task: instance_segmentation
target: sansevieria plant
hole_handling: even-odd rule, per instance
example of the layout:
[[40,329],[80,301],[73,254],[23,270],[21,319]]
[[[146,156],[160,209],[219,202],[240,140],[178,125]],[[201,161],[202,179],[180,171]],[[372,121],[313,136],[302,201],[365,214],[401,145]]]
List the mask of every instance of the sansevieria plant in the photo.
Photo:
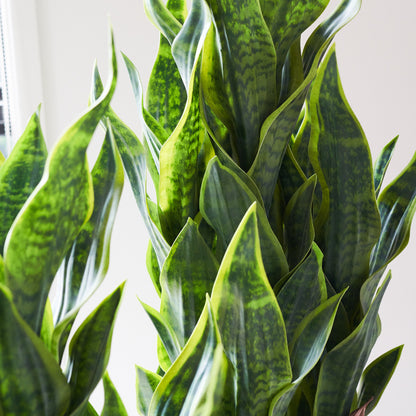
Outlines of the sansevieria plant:
[[[373,165],[366,138],[345,97],[338,74],[335,50],[330,45],[336,33],[359,12],[360,0],[343,0],[329,17],[319,24],[301,47],[301,35],[323,12],[330,0],[192,0],[188,11],[184,0],[144,0],[147,13],[161,33],[159,50],[144,101],[137,69],[124,57],[134,91],[143,128],[143,143],[108,109],[106,116],[151,239],[147,255],[148,272],[160,297],[160,311],[143,304],[157,331],[159,368],[151,371],[137,366],[137,407],[140,415],[341,416],[368,414],[375,408],[398,362],[402,349],[401,345],[368,364],[369,355],[380,332],[378,310],[391,277],[386,266],[405,248],[415,207],[416,158],[387,186],[381,185],[396,141],[389,142]],[[156,198],[148,196],[146,180],[148,170],[153,181]],[[93,98],[100,96],[102,87],[96,70]]]
[[55,416],[98,415],[89,402],[89,397],[102,378],[105,389],[105,403],[102,416],[127,415],[110,379],[105,372],[109,356],[112,332],[123,289],[123,284],[100,303],[98,307],[72,330],[81,307],[103,280],[108,267],[110,237],[123,183],[123,167],[110,128],[107,133],[98,158],[92,170],[88,167],[86,151],[98,123],[106,112],[115,88],[117,70],[114,45],[112,45],[112,75],[108,87],[101,96],[67,131],[48,156],[37,111],[31,118],[24,132],[7,159],[2,158],[0,169],[0,248],[0,416]]

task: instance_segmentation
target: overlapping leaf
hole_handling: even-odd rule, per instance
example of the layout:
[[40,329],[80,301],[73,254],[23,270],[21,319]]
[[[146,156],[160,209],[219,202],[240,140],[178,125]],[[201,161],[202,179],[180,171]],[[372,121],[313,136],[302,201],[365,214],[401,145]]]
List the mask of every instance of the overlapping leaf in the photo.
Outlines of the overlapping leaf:
[[397,142],[398,136],[397,136],[392,140],[383,148],[381,153],[377,159],[375,163],[374,170],[374,185],[376,193],[376,196],[378,196],[382,185],[383,180],[391,159],[395,146]]
[[266,414],[272,399],[282,387],[291,382],[291,371],[284,322],[278,303],[266,275],[261,256],[256,210],[256,204],[253,204],[241,222],[229,246],[221,264],[212,294],[212,302],[214,314],[217,318],[222,341],[227,355],[237,372],[236,379],[236,412],[251,415]]
[[13,303],[10,291],[4,286],[0,284],[0,377],[0,415],[17,416],[35,414],[50,416],[63,416],[68,408],[70,396],[70,390],[64,376],[54,358],[45,347],[42,342],[20,316]]
[[138,413],[142,416],[148,416],[148,409],[150,405],[153,394],[161,380],[161,376],[152,372],[142,368],[143,367],[136,366],[136,379],[137,401],[137,407]]
[[359,289],[369,275],[369,261],[371,252],[380,235],[380,218],[376,203],[370,151],[362,129],[351,110],[346,100],[340,84],[334,50],[331,50],[322,64],[311,92],[311,103],[312,130],[309,155],[322,189],[322,204],[318,217],[315,222],[317,240],[324,253],[324,271],[335,290],[340,291],[348,286],[349,290],[343,300],[348,312],[352,315],[359,304]]
[[23,318],[28,321],[35,332],[39,333],[45,304],[52,281],[64,257],[81,229],[92,213],[93,203],[92,179],[87,165],[86,150],[98,123],[105,114],[115,88],[117,69],[114,44],[112,40],[112,75],[109,85],[98,101],[74,124],[67,131],[57,144],[48,159],[43,178],[34,193],[16,218],[5,245],[5,258],[6,281],[13,294],[16,305]]
[[121,398],[120,398],[116,389],[107,373],[105,373],[103,378],[104,392],[104,397],[105,401],[104,402],[103,411],[101,412],[101,416],[128,416],[127,412],[122,402]]
[[3,249],[7,234],[12,224],[18,213],[29,196],[41,179],[46,161],[47,155],[47,151],[40,125],[39,115],[37,111],[31,117],[21,137],[16,143],[6,161],[1,165],[0,174],[0,218],[2,218],[0,225],[0,252],[3,253]]

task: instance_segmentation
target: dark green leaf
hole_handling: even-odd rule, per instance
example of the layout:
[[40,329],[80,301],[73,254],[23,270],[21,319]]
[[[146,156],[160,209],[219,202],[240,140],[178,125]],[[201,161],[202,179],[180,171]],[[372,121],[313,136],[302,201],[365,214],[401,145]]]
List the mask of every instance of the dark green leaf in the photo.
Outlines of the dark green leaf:
[[[235,130],[232,134],[239,160],[239,165],[247,172],[255,157],[258,147],[261,126],[266,118],[275,108],[277,101],[276,76],[276,66],[277,60],[272,38],[262,15],[259,2],[255,0],[245,0],[239,3],[229,0],[209,0],[208,4],[212,10],[216,28],[218,32],[222,64],[224,89],[227,95]],[[218,117],[229,127],[220,114],[216,113],[216,108],[212,108]],[[211,89],[208,84],[205,89]]]
[[38,111],[31,117],[21,137],[16,143],[6,161],[1,165],[0,174],[0,218],[2,219],[0,223],[0,253],[3,253],[4,243],[8,232],[12,224],[18,213],[40,180],[43,172],[47,156],[47,151],[43,136],[41,129]]
[[111,339],[115,321],[116,314],[119,306],[124,285],[124,282],[94,310],[83,322],[72,338],[69,348],[69,364],[67,375],[71,389],[71,395],[70,412],[77,412],[86,407],[89,397],[96,386],[103,376],[108,362],[111,344]]
[[104,392],[104,398],[105,398],[103,410],[101,413],[101,416],[128,416],[127,412],[118,393],[113,384],[107,373],[105,373],[103,378]]
[[93,207],[93,197],[92,180],[87,164],[86,151],[97,125],[106,112],[114,91],[116,82],[117,68],[114,43],[112,38],[112,75],[108,86],[98,101],[74,124],[65,133],[49,156],[43,178],[24,209],[20,211],[10,231],[5,250],[5,259],[6,281],[12,292],[16,306],[22,316],[38,334],[40,330],[44,308],[52,281],[64,257],[81,229],[92,213]]
[[324,254],[324,271],[335,290],[339,292],[348,286],[349,290],[343,298],[343,302],[348,312],[352,314],[359,308],[359,291],[369,273],[369,261],[371,252],[380,235],[380,218],[376,203],[370,150],[363,131],[345,98],[339,78],[335,53],[333,48],[321,65],[311,93],[311,103],[312,133],[309,148],[309,155],[322,189],[322,202],[320,212],[315,222],[317,241]]
[[284,322],[275,296],[266,276],[261,256],[256,210],[256,204],[253,204],[244,217],[229,245],[220,267],[212,294],[212,302],[214,313],[218,320],[218,326],[226,353],[237,372],[236,387],[236,414],[257,415],[266,414],[272,399],[282,387],[291,381],[291,371]]
[[285,241],[287,249],[287,255],[289,267],[293,268],[302,261],[310,249],[315,236],[313,224],[312,211],[312,205],[316,181],[315,175],[310,178],[297,190],[289,201],[285,211],[284,219],[285,229]]
[[391,350],[379,357],[366,367],[363,374],[358,395],[358,405],[362,406],[371,400],[367,407],[367,414],[369,414],[375,407],[378,403],[385,389],[393,374],[401,356],[403,345]]
[[153,394],[161,380],[161,376],[150,371],[143,369],[142,367],[136,366],[136,379],[137,401],[137,407],[138,413],[142,416],[148,416],[148,411]]
[[378,197],[382,184],[383,180],[391,159],[393,151],[398,140],[398,136],[397,136],[392,140],[383,148],[381,153],[377,159],[375,163],[374,170],[374,184],[377,198]]
[[189,220],[175,241],[165,262],[161,274],[162,293],[160,310],[161,314],[170,325],[175,333],[182,349],[190,336],[204,307],[206,297],[206,293],[210,293],[218,270],[218,264],[212,253],[199,233],[197,226],[192,220]]
[[70,391],[65,379],[57,363],[42,342],[20,316],[13,304],[10,291],[4,286],[0,284],[0,377],[0,414],[6,416],[38,415],[53,416],[63,416],[69,404]]
[[282,313],[284,320],[289,344],[291,341],[296,329],[303,319],[323,302],[327,299],[325,279],[322,269],[322,265],[323,255],[317,245],[313,243],[311,252],[305,260],[294,271],[292,275],[278,293],[277,297]]
[[351,408],[357,386],[371,351],[379,334],[378,310],[382,299],[389,282],[389,278],[387,278],[378,293],[365,317],[352,333],[327,354],[321,366],[315,401],[314,416],[344,416],[349,413]]
[[161,296],[160,275],[160,270],[157,257],[154,249],[150,241],[146,253],[146,264],[147,270],[153,283],[159,297]]

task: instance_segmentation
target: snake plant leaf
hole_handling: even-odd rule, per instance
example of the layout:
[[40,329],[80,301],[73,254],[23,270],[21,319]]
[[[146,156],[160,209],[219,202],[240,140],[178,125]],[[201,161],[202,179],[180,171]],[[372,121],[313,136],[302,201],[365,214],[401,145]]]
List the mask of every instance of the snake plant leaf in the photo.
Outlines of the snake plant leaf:
[[213,387],[220,389],[220,394],[215,394],[218,400],[213,404],[217,407],[211,410],[209,415],[234,414],[233,391],[232,374],[233,370],[224,352],[211,308],[208,299],[196,327],[188,342],[177,359],[162,378],[155,391],[147,414],[156,416],[169,415],[178,415],[182,416],[201,413],[195,411],[203,405]]
[[183,227],[189,217],[193,218],[198,212],[199,179],[198,170],[198,157],[204,137],[204,127],[199,114],[199,79],[196,75],[197,65],[193,67],[192,79],[188,92],[188,100],[182,118],[172,134],[163,146],[160,152],[159,212],[163,232],[170,245]]
[[310,250],[315,234],[313,225],[312,210],[312,205],[316,183],[316,174],[310,178],[297,190],[289,201],[284,214],[285,234],[285,239],[287,250],[287,255],[289,267],[294,268],[303,259]]
[[370,272],[373,273],[384,267],[404,249],[408,243],[411,223],[413,218],[416,207],[416,153],[408,165],[394,181],[385,188],[378,198],[378,207],[381,219],[381,237],[372,251],[370,263]]
[[326,355],[321,366],[315,399],[314,412],[314,416],[343,416],[349,413],[351,408],[357,386],[371,351],[379,334],[379,329],[378,312],[380,304],[389,282],[390,278],[386,278],[377,295],[371,305],[369,310],[363,319],[350,335],[346,338]]
[[183,347],[191,335],[205,304],[206,293],[211,293],[212,287],[218,271],[218,265],[217,261],[199,233],[197,224],[189,219],[181,232],[176,239],[166,260],[161,273],[161,283],[162,291],[160,311],[175,333],[181,347]]
[[305,30],[316,20],[326,7],[330,0],[321,0],[317,1],[311,0],[303,0],[295,2],[287,0],[278,2],[271,0],[261,0],[260,2],[263,15],[272,36],[277,56],[277,70],[278,82],[280,84],[283,67],[286,58],[292,46]]
[[292,366],[293,377],[295,381],[302,380],[312,369],[320,359],[329,337],[341,299],[347,289],[346,288],[343,292],[330,298],[315,309],[306,317],[297,328],[293,337],[293,340],[290,345],[290,354]]
[[91,403],[88,403],[84,413],[83,412],[82,416],[99,416],[95,409],[94,408]]
[[[209,162],[201,187],[200,209],[204,218],[217,233],[218,237],[221,241],[223,247],[227,247],[231,240],[241,220],[252,203],[256,201],[256,197],[244,182],[233,171],[222,165],[216,156]],[[281,278],[288,273],[289,269],[287,263],[283,250],[278,240],[274,234],[266,217],[264,210],[259,206],[256,210],[258,217],[258,221],[261,247],[265,269],[270,281],[273,285]]]
[[[236,130],[232,133],[238,155],[239,164],[245,171],[249,169],[255,157],[258,147],[261,126],[268,115],[275,109],[277,102],[276,73],[276,66],[277,60],[272,38],[262,15],[259,2],[255,0],[248,0],[238,3],[228,0],[209,0],[208,3],[213,13],[214,23],[219,35],[224,85]],[[215,112],[216,108],[211,108]],[[220,114],[215,114],[220,118]]]
[[383,148],[381,153],[377,159],[375,163],[374,170],[374,184],[377,198],[380,192],[383,180],[388,167],[396,144],[399,136],[397,136],[392,140]]
[[117,150],[111,128],[109,127],[99,156],[91,173],[94,193],[94,207],[91,217],[81,230],[65,259],[61,269],[62,273],[57,280],[57,286],[55,298],[56,305],[54,314],[56,325],[53,336],[54,354],[61,359],[64,346],[73,322],[80,308],[103,280],[108,268],[109,262],[110,240],[115,217],[123,186],[124,178],[122,162]]
[[343,0],[327,19],[324,20],[313,32],[308,39],[303,50],[304,73],[307,74],[312,67],[317,57],[322,56],[337,32],[352,20],[358,12],[361,6],[362,0]]
[[136,379],[137,401],[137,407],[138,413],[142,416],[148,416],[148,411],[153,394],[159,384],[162,377],[150,371],[136,365]]
[[[157,331],[161,341],[167,353],[170,363],[173,363],[181,351],[181,345],[178,339],[174,330],[166,318],[160,313],[156,310],[150,306],[140,301],[141,304],[155,327]],[[166,371],[168,367],[161,366]]]
[[170,11],[166,4],[161,0],[144,0],[144,5],[145,11],[149,19],[158,29],[165,37],[171,45],[181,29],[182,25],[175,16],[174,12]]
[[127,412],[120,397],[107,372],[103,376],[104,396],[104,406],[100,416],[128,416]]
[[[385,389],[393,374],[401,356],[403,345],[392,349],[379,357],[366,367],[363,374],[358,395],[358,405],[360,406],[367,405],[367,414],[369,414],[375,407],[378,403]],[[368,404],[366,403],[371,400]]]
[[[171,46],[166,38],[160,34],[159,50],[149,79],[146,100],[146,107],[149,112],[160,124],[165,130],[170,135],[178,123],[184,109],[186,101],[186,91],[177,67],[172,55]],[[166,6],[180,23],[183,23],[186,13],[186,5],[184,0],[171,0],[167,2]]]
[[212,293],[212,302],[214,314],[217,318],[222,341],[227,355],[237,372],[236,379],[236,413],[250,415],[266,414],[271,401],[281,388],[291,381],[291,369],[284,320],[275,296],[266,276],[261,256],[256,207],[255,202],[246,213],[229,245],[222,261]]
[[90,396],[96,386],[103,376],[105,372],[109,357],[111,344],[111,339],[115,321],[123,290],[124,282],[114,292],[101,302],[99,306],[85,319],[72,338],[69,347],[69,363],[67,372],[67,376],[71,390],[71,398],[69,410],[72,414],[76,414],[86,408]]
[[279,173],[279,179],[280,186],[282,193],[283,199],[286,205],[293,196],[298,189],[303,185],[307,178],[301,168],[294,156],[292,151],[291,146],[287,146],[285,156],[283,157],[281,169]]
[[3,253],[3,249],[7,234],[12,224],[18,213],[40,180],[42,176],[47,157],[47,151],[40,124],[39,114],[37,110],[31,117],[21,137],[16,143],[6,161],[1,165],[0,174],[0,216],[2,220],[0,224],[0,252]]
[[160,270],[156,254],[154,249],[150,241],[149,242],[146,254],[146,267],[150,277],[154,285],[156,291],[159,297],[161,296],[160,275]]
[[0,342],[0,414],[14,416],[34,414],[49,416],[63,416],[69,404],[70,394],[70,389],[57,363],[38,337],[21,317],[13,304],[11,292],[5,286],[0,284],[0,331],[1,335]]
[[[333,48],[328,54],[321,66],[311,92],[311,103],[312,131],[309,152],[312,164],[317,174],[322,190],[323,207],[315,221],[317,240],[324,254],[324,271],[336,291],[340,291],[349,285],[349,289],[342,301],[348,312],[352,313],[359,306],[359,293],[361,286],[369,275],[369,263],[371,252],[380,235],[380,215],[377,208],[374,186],[371,156],[369,148],[363,131],[345,98],[339,78],[335,53]],[[355,162],[351,167],[351,160]]]
[[288,342],[291,343],[296,329],[300,324],[304,318],[327,299],[327,292],[325,282],[325,277],[322,270],[323,255],[318,246],[313,242],[310,254],[305,259],[294,271],[290,278],[278,292],[277,299],[281,309],[285,324]]
[[[54,328],[53,314],[50,300],[49,297],[45,306],[45,310],[42,322],[41,330],[40,334],[40,338],[48,350],[53,354],[52,345],[52,340]],[[1,277],[0,282],[1,284]]]
[[205,38],[211,24],[211,16],[210,11],[204,0],[193,0],[191,3],[190,11],[181,29],[172,44],[172,55],[176,63],[185,87],[189,95],[191,95],[191,86],[194,69],[201,53]]
[[105,114],[115,88],[117,71],[114,42],[111,38],[112,75],[108,86],[96,103],[68,129],[49,155],[42,180],[16,218],[6,240],[4,255],[7,285],[11,288],[16,306],[22,316],[37,333],[39,334],[47,296],[54,277],[64,257],[83,226],[89,218],[93,209],[93,196],[92,181],[86,158],[86,151],[98,123]]

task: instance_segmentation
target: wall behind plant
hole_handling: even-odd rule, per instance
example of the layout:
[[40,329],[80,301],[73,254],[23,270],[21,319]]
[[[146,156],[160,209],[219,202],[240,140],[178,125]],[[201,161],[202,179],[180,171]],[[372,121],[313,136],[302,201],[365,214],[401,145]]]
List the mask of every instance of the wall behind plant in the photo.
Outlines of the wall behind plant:
[[[140,0],[75,0],[68,2],[61,0],[37,0],[37,13],[43,93],[46,137],[50,146],[86,106],[90,85],[90,76],[93,63],[96,57],[103,76],[107,75],[108,19],[109,14],[115,33],[117,46],[135,62],[146,85],[157,48],[158,32],[147,20]],[[416,148],[414,128],[414,96],[416,89],[413,81],[416,58],[414,51],[415,30],[412,19],[416,10],[412,0],[402,0],[399,6],[387,0],[365,0],[361,13],[337,38],[338,59],[345,92],[365,131],[374,155],[378,154],[384,144],[399,132],[401,136],[387,180],[391,180],[407,162]],[[134,363],[153,369],[156,365],[155,350],[155,334],[135,297],[156,306],[157,300],[145,268],[145,253],[147,245],[147,235],[135,205],[127,182],[113,236],[110,270],[105,284],[94,299],[107,293],[121,281],[128,279],[127,288],[115,331],[109,371],[125,402],[130,416],[135,414],[135,384]],[[377,411],[377,415],[397,414],[410,415],[412,407],[413,382],[416,369],[416,333],[414,324],[416,283],[414,260],[416,253],[416,232],[412,232],[410,245],[401,258],[393,263],[393,279],[383,302],[381,313],[383,331],[374,353],[378,355],[403,342],[405,347],[397,372]],[[124,67],[119,59],[120,66],[118,86],[113,104],[116,112],[138,133],[137,111]],[[86,310],[91,310],[96,304],[93,299]],[[101,401],[99,393],[94,399],[97,404]],[[95,152],[92,148],[91,159]]]

